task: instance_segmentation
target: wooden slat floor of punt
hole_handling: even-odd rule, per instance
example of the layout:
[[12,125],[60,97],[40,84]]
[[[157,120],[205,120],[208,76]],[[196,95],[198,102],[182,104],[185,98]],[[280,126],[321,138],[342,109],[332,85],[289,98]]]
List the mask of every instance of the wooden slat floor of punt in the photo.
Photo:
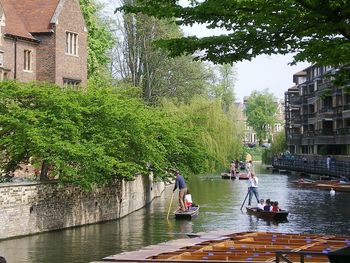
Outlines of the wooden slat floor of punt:
[[[329,262],[327,255],[330,252],[350,245],[350,237],[344,236],[332,236],[312,234],[279,233],[261,232],[247,232],[233,233],[221,232],[216,234],[212,232],[210,233],[198,233],[195,238],[174,240],[146,247],[140,250],[132,252],[126,252],[104,258],[100,263],[108,261],[113,262],[198,262],[207,261],[211,263],[227,262],[253,262],[257,263],[266,262],[274,262],[276,258],[276,251],[281,251],[317,253],[322,253],[322,255],[314,255],[306,254],[303,261],[307,263],[321,262]],[[300,262],[300,256],[296,254],[289,254],[285,256],[292,262]]]

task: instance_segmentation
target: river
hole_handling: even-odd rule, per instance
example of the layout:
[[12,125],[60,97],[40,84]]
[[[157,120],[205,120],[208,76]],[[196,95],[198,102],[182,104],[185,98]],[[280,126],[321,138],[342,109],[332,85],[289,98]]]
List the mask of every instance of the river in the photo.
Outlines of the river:
[[[167,213],[172,193],[172,189],[169,186],[162,196],[156,199],[149,205],[119,220],[86,226],[0,241],[0,255],[4,256],[9,263],[59,263],[63,262],[76,263],[85,263],[100,260],[104,257],[126,251],[135,250],[145,246],[173,239],[184,238],[187,233],[192,233],[222,229],[229,230],[233,232],[246,231],[268,231],[289,233],[293,232],[342,235],[350,235],[350,193],[342,193],[338,192],[332,197],[328,191],[315,189],[303,189],[293,185],[291,181],[299,178],[291,175],[271,174],[257,166],[257,173],[259,180],[259,193],[261,198],[279,201],[280,207],[289,210],[288,222],[280,223],[270,222],[251,216],[240,210],[243,201],[247,193],[247,181],[241,180],[223,180],[219,174],[191,177],[187,183],[191,191],[194,202],[200,205],[200,215],[191,221],[175,221],[171,214],[167,221]],[[173,210],[175,209],[176,199],[174,197]],[[252,205],[257,203],[253,200]]]

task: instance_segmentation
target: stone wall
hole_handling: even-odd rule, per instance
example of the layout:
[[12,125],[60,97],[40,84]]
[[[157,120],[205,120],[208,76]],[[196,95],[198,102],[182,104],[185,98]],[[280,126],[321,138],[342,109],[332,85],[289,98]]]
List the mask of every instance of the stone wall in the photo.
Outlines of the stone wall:
[[108,187],[96,189],[90,192],[84,191],[79,188],[70,186],[61,186],[56,183],[42,183],[0,184],[0,239],[37,233],[111,220],[120,218],[144,206],[162,193],[165,187],[164,183],[153,183],[153,176],[136,176],[135,181],[120,181],[115,185]]

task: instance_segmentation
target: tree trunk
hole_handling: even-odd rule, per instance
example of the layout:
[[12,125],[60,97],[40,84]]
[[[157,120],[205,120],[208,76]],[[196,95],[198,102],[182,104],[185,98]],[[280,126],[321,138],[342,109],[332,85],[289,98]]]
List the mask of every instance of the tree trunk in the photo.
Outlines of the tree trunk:
[[43,181],[48,180],[48,172],[49,166],[47,161],[45,160],[43,160],[41,170],[40,177],[40,181]]

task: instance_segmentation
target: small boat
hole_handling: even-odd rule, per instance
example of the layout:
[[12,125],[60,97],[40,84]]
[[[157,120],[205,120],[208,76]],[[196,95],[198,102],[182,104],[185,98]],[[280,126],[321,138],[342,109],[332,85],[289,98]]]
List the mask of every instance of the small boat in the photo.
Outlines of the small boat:
[[287,220],[287,215],[288,217],[289,212],[285,210],[282,210],[278,212],[274,212],[264,211],[259,210],[255,207],[246,207],[247,213],[250,214],[254,215],[261,218],[270,220],[283,221]]
[[231,173],[229,173],[223,172],[225,173],[221,173],[222,180],[223,179],[236,179],[237,177],[237,173],[236,176],[232,176]]
[[175,219],[191,219],[199,214],[199,205],[195,205],[197,206],[193,206],[189,207],[189,210],[184,212],[179,209],[174,212],[175,216]]
[[229,173],[221,173],[222,180],[223,179],[231,179],[248,180],[249,178],[247,173],[237,173],[235,174],[237,175],[233,176]]

